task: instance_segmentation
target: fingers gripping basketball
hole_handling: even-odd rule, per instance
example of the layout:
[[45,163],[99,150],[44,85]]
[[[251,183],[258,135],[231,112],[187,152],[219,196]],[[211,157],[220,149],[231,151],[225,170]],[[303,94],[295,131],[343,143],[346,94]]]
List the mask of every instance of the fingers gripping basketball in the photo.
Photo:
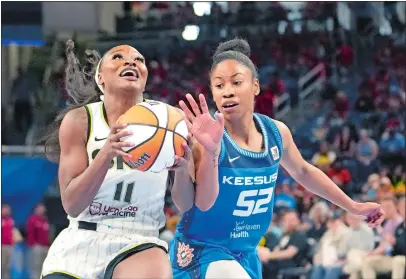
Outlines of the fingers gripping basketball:
[[124,147],[123,150],[132,155],[132,158],[123,158],[127,163],[134,168],[141,171],[146,171],[159,172],[174,165],[174,155],[183,156],[184,151],[181,144],[186,140],[188,132],[186,124],[181,115],[176,109],[163,103],[155,101],[148,101],[139,104],[131,108],[119,119],[119,123],[128,124],[127,128],[133,134],[120,140],[134,143],[133,147]]

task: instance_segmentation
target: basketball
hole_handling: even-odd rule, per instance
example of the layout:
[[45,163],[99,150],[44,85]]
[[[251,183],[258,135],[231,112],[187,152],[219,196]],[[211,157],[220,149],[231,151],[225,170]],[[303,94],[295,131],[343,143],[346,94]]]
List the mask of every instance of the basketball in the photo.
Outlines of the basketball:
[[132,158],[124,158],[127,164],[137,170],[142,171],[160,172],[174,165],[174,155],[182,157],[184,154],[182,143],[186,140],[188,132],[186,124],[178,110],[173,107],[161,102],[149,100],[136,105],[129,109],[118,121],[129,126],[125,129],[129,129],[133,134],[120,140],[124,141],[131,142],[136,146],[123,148],[124,151],[132,155]]

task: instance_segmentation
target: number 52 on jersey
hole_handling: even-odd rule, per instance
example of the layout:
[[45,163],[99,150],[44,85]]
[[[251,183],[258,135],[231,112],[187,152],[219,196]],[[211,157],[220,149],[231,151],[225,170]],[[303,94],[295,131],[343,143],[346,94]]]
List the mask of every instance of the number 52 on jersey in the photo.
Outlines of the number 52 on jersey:
[[[267,212],[269,207],[268,204],[271,202],[274,191],[274,187],[269,187],[271,188],[252,190],[245,190],[240,193],[236,206],[246,209],[236,209],[232,212],[234,216],[244,217],[248,217],[255,214],[258,214]],[[261,198],[257,197],[261,196]]]

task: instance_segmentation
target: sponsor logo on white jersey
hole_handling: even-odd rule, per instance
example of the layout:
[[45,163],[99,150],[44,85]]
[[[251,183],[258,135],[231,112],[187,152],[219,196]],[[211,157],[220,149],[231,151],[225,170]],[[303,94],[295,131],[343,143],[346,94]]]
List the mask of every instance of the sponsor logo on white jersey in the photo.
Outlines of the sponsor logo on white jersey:
[[130,206],[123,208],[119,208],[112,206],[107,205],[97,202],[93,202],[89,207],[89,211],[90,215],[94,216],[96,215],[101,216],[105,216],[126,217],[135,217],[138,210],[138,206]]

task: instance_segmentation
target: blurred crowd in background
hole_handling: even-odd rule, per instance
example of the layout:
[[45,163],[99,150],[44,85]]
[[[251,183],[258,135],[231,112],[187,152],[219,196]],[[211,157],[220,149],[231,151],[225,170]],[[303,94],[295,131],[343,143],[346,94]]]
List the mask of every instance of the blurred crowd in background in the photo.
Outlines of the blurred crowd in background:
[[[207,23],[208,28],[216,32],[230,26],[258,25],[265,24],[270,20],[284,21],[273,34],[267,28],[241,29],[237,35],[247,39],[252,49],[252,59],[260,73],[261,93],[256,101],[256,111],[275,118],[275,105],[280,98],[289,98],[292,111],[283,119],[294,132],[294,138],[304,158],[322,170],[354,200],[380,202],[387,215],[383,225],[371,230],[363,221],[320,199],[295,182],[284,169],[280,169],[275,194],[275,208],[272,223],[257,248],[264,267],[264,278],[309,278],[314,279],[357,278],[372,279],[381,276],[396,279],[405,278],[406,235],[405,231],[406,155],[406,94],[406,45],[404,40],[398,43],[396,29],[405,30],[394,23],[394,36],[383,36],[371,30],[371,26],[360,21],[359,26],[366,26],[356,31],[356,37],[338,27],[310,28],[308,24],[296,25],[286,7],[274,1],[264,9],[259,3],[245,2],[236,7],[213,3],[208,14],[196,15],[196,8],[190,3],[170,7],[166,2],[156,2],[150,5],[147,13],[145,6],[137,3],[124,5],[128,13],[117,21],[117,28],[123,33],[130,32],[134,26],[141,31],[159,30],[193,24]],[[44,71],[32,71],[21,69],[12,84],[9,104],[2,103],[2,145],[36,145],[44,127],[50,123],[57,112],[71,102],[64,86],[64,41],[51,40],[47,43],[57,55]],[[175,37],[165,43],[165,50],[149,48],[145,53],[149,74],[146,92],[147,98],[159,100],[175,105],[188,93],[197,95],[201,93],[211,99],[208,84],[208,70],[211,64],[211,56],[219,40],[202,40],[186,44]],[[2,278],[9,278],[13,246],[17,243],[26,243],[31,249],[28,258],[30,274],[38,278],[41,264],[51,241],[66,223],[60,204],[45,202],[36,205],[32,215],[23,225],[15,226],[13,220],[13,208],[4,203],[2,207]],[[302,21],[315,20],[324,27],[326,18],[332,18],[337,27],[336,3],[310,2],[301,9]],[[305,109],[314,112],[310,116],[301,106],[299,94],[315,80],[309,79],[303,87],[297,82],[321,64],[322,70],[314,78],[322,76],[325,81]],[[168,191],[165,209],[167,223],[161,234],[162,239],[171,242],[179,216]],[[83,54],[89,43],[76,41],[78,52]],[[295,112],[305,120],[291,119]]]

